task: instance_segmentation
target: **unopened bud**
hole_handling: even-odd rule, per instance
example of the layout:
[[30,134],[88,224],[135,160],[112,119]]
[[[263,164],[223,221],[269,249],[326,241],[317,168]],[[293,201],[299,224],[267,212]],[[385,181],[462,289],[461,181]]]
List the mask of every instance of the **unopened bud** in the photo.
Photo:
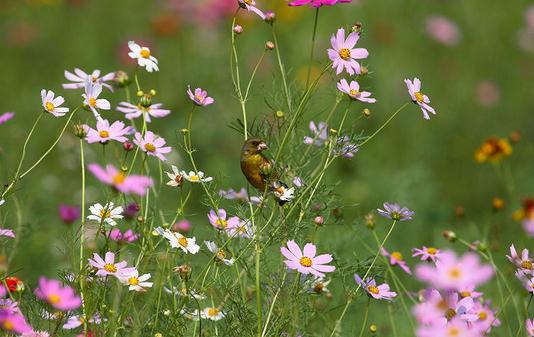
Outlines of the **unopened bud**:
[[324,224],[324,218],[321,216],[316,216],[313,221],[316,225],[320,226]]
[[362,110],[362,115],[367,118],[369,118],[371,115],[371,110],[367,108],[366,108]]
[[478,242],[476,246],[478,251],[482,252],[486,252],[488,249],[488,245],[484,242]]
[[87,130],[85,126],[81,124],[75,124],[74,127],[73,131],[75,136],[81,139],[84,139],[87,135]]
[[238,25],[235,25],[233,29],[233,32],[238,35],[242,33],[243,31],[243,30],[242,26]]
[[129,141],[125,141],[123,144],[123,149],[127,152],[129,152],[133,150],[134,149],[134,145],[133,143]]
[[455,232],[448,230],[445,231],[444,230],[442,234],[445,239],[451,242],[452,242],[456,241],[457,237],[455,233]]
[[150,91],[150,95],[153,97],[156,96],[157,92],[155,89],[151,89]]
[[377,331],[377,326],[375,324],[371,324],[369,327],[369,331],[372,333],[376,333]]
[[131,82],[127,73],[123,71],[116,71],[113,79],[115,86],[123,88],[128,86]]
[[332,215],[337,218],[341,218],[343,216],[343,212],[342,208],[338,207],[337,207],[332,210]]
[[275,46],[274,42],[271,41],[267,41],[265,44],[265,48],[268,50],[274,50]]
[[265,14],[265,18],[264,20],[269,23],[273,23],[275,21],[276,17],[275,13],[272,11],[267,11]]
[[316,211],[320,211],[324,209],[324,204],[320,202],[319,202],[312,204],[312,210]]
[[367,67],[363,66],[361,66],[360,68],[360,72],[359,75],[363,76],[368,75],[369,71]]
[[179,131],[184,135],[188,134],[189,130],[186,128],[184,128]]
[[497,211],[503,208],[505,204],[504,200],[503,199],[498,197],[494,197],[492,201],[492,206],[495,211]]
[[142,97],[144,94],[145,93],[141,90],[140,90],[136,92],[136,96],[138,97]]
[[465,208],[462,206],[457,206],[455,209],[455,216],[458,218],[462,218],[465,214]]
[[278,110],[278,111],[275,112],[275,116],[278,118],[284,118],[285,114],[283,111]]
[[358,33],[362,33],[361,32],[363,28],[363,26],[361,22],[355,22],[352,26],[351,28],[352,32]]
[[141,106],[147,108],[151,106],[152,102],[152,96],[149,94],[145,94],[140,98],[139,102]]
[[174,268],[174,271],[179,274],[179,275],[182,279],[182,280],[186,281],[190,278],[192,271],[192,269],[190,265],[184,264],[185,265],[181,265]]
[[139,215],[137,218],[137,222],[141,224],[144,223],[145,219],[142,215]]
[[373,213],[369,213],[364,216],[366,225],[369,229],[374,229],[376,225],[376,221],[375,216]]

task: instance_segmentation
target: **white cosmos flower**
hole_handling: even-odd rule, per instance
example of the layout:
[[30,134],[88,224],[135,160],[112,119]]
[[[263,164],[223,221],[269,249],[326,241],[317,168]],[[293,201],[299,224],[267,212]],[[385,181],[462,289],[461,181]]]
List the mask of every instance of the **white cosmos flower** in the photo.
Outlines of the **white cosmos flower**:
[[132,271],[118,276],[120,282],[125,285],[128,285],[130,291],[135,291],[139,292],[146,291],[146,288],[151,288],[154,284],[151,282],[145,282],[151,278],[151,274],[144,274],[140,276],[138,270],[134,270]]
[[325,293],[330,293],[329,289],[327,289],[327,287],[331,281],[330,279],[327,280],[326,281],[324,277],[320,277],[314,276],[313,278],[309,278],[304,284],[307,291],[307,292],[312,293],[318,294]]
[[184,178],[190,182],[194,183],[205,182],[210,182],[214,179],[211,177],[204,177],[205,173],[199,170],[196,174],[193,170],[188,173],[184,171],[180,171],[180,173]]
[[180,248],[184,253],[188,253],[195,254],[199,252],[200,246],[196,244],[196,237],[188,238],[177,232],[173,232],[168,229],[163,229],[162,227],[158,227],[153,231],[158,235],[160,235],[166,238],[169,242],[172,248]]
[[283,184],[281,183],[277,183],[279,184],[275,184],[273,194],[279,199],[283,201],[290,201],[295,198],[294,191],[295,191],[294,187],[289,188]]
[[66,70],[64,71],[64,75],[67,80],[73,82],[71,83],[62,84],[64,89],[79,89],[84,88],[86,80],[90,80],[94,83],[98,83],[107,88],[108,90],[113,91],[112,86],[104,82],[106,82],[114,79],[116,73],[112,72],[100,77],[101,72],[98,69],[89,74],[78,68],[74,68],[74,74]]
[[226,259],[226,252],[223,250],[218,248],[217,244],[214,242],[208,241],[204,241],[204,242],[207,247],[209,251],[216,255],[216,258],[223,263],[228,266],[232,266],[234,263],[234,258],[228,259]]
[[94,115],[97,120],[101,120],[102,118],[96,109],[110,110],[111,106],[109,101],[105,99],[100,99],[98,98],[102,91],[102,85],[99,83],[93,83],[92,79],[87,79],[85,83],[85,93],[81,95],[84,99],[83,103],[92,111]]
[[172,165],[171,167],[173,172],[165,172],[167,175],[171,180],[168,182],[167,181],[167,185],[175,187],[180,186],[183,184],[183,177],[181,173],[176,166]]
[[158,60],[152,56],[149,47],[143,47],[137,44],[133,41],[129,41],[128,46],[131,51],[128,54],[129,57],[133,59],[137,59],[138,66],[145,67],[148,72],[159,71],[158,64]]
[[42,89],[41,91],[42,105],[45,111],[51,114],[56,117],[60,117],[65,115],[65,113],[69,111],[69,108],[64,107],[60,107],[65,101],[63,97],[59,96],[55,97],[55,93],[53,91],[49,90]]
[[195,309],[191,312],[186,311],[185,309],[181,309],[180,312],[181,315],[184,316],[189,319],[194,321],[198,321],[200,318],[199,311],[196,309]]
[[217,321],[225,317],[225,316],[218,308],[214,307],[208,307],[203,309],[201,313],[201,317],[204,319],[208,319],[213,321]]
[[119,207],[114,208],[114,202],[110,202],[103,206],[99,203],[93,204],[95,205],[90,206],[89,210],[92,214],[88,216],[87,215],[87,219],[96,221],[100,223],[103,221],[107,225],[114,226],[118,223],[113,219],[123,219],[123,208],[119,206]]

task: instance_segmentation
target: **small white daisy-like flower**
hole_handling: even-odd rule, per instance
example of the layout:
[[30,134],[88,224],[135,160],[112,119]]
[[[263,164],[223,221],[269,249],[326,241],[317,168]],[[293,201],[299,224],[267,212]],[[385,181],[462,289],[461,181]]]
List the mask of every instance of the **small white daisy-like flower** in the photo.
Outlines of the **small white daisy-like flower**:
[[273,192],[277,199],[286,202],[290,201],[295,198],[294,191],[295,191],[294,187],[289,188],[284,184],[280,182],[278,182],[273,185]]
[[140,276],[138,270],[134,269],[136,270],[130,271],[132,272],[122,274],[118,276],[120,282],[125,285],[129,285],[129,290],[132,291],[141,292],[146,291],[146,288],[151,288],[154,284],[151,282],[146,282],[151,278],[151,274],[144,274]]
[[199,252],[200,246],[196,244],[196,237],[188,238],[177,232],[173,232],[168,229],[163,229],[162,227],[158,227],[153,231],[158,235],[160,235],[166,238],[169,242],[172,248],[180,248],[184,253],[188,253],[195,254]]
[[185,310],[186,309],[181,309],[179,314],[189,319],[194,321],[198,321],[200,319],[200,315],[198,310],[196,309],[190,312]]
[[184,171],[180,171],[180,173],[184,178],[190,182],[195,183],[206,182],[210,182],[214,179],[211,177],[204,177],[205,173],[201,171],[198,171],[198,173],[193,172],[195,171],[189,171],[191,172],[187,173]]
[[221,310],[215,307],[206,307],[208,308],[204,308],[201,312],[201,317],[204,319],[208,319],[213,321],[217,321],[225,317],[225,316]]
[[119,206],[119,207],[114,208],[114,202],[110,202],[103,206],[99,202],[90,207],[89,209],[92,214],[86,217],[87,219],[96,221],[100,223],[103,222],[108,225],[113,226],[118,225],[114,219],[123,219],[123,208]]
[[313,278],[309,278],[305,283],[305,285],[307,292],[312,293],[319,294],[326,293],[330,293],[329,289],[327,287],[331,281],[330,279],[326,281],[324,277],[320,277],[314,276]]
[[97,120],[101,120],[102,118],[96,109],[110,110],[111,106],[109,101],[105,99],[100,99],[98,98],[102,91],[102,85],[99,83],[94,83],[88,78],[85,83],[85,93],[81,95],[84,99],[83,103],[92,111],[94,115]]
[[228,259],[226,257],[226,253],[223,249],[219,249],[216,243],[211,241],[204,241],[205,244],[210,252],[216,255],[216,258],[223,263],[228,266],[232,266],[234,263],[234,258]]
[[181,173],[176,166],[172,165],[171,167],[173,172],[165,172],[170,179],[172,179],[166,184],[170,186],[177,187],[182,186],[184,177],[183,177]]
[[158,60],[152,56],[149,47],[143,47],[137,44],[133,41],[129,41],[128,46],[131,51],[128,54],[129,57],[133,59],[137,59],[138,65],[145,68],[148,72],[159,71],[158,64]]
[[59,96],[55,97],[55,93],[53,91],[49,90],[42,89],[41,91],[42,105],[45,111],[51,114],[56,117],[60,117],[65,115],[70,109],[65,107],[60,107],[65,101],[63,97]]

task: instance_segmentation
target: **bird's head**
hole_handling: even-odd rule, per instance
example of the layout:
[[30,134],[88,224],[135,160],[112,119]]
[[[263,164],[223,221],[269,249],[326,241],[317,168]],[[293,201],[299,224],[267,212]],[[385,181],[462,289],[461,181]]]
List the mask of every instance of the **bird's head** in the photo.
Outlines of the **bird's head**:
[[247,154],[252,155],[260,153],[264,150],[268,148],[267,144],[262,140],[257,138],[253,138],[249,139],[244,143],[242,151]]

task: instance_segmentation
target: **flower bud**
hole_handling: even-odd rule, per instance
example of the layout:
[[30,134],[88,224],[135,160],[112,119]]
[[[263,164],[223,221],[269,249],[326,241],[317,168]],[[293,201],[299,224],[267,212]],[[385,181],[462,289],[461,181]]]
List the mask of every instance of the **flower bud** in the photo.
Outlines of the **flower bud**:
[[316,216],[313,221],[317,226],[320,226],[324,224],[324,218],[321,216]]
[[372,333],[376,333],[377,331],[377,326],[375,324],[371,324],[369,327],[369,331]]
[[152,97],[156,96],[157,92],[155,89],[151,89],[150,92],[149,92]]
[[505,206],[505,203],[503,199],[498,197],[494,197],[492,201],[492,206],[495,212],[501,209]]
[[136,96],[138,97],[142,97],[144,94],[145,93],[141,90],[140,90],[136,92]]
[[233,29],[233,32],[238,35],[242,33],[243,31],[243,30],[242,26],[238,25],[235,25]]
[[185,135],[190,131],[186,128],[184,128],[179,131],[184,135]]
[[465,208],[462,206],[457,206],[455,209],[455,216],[458,218],[462,218],[465,214]]
[[457,237],[455,233],[455,232],[448,230],[444,230],[442,234],[445,239],[451,242],[452,242],[456,241]]
[[360,72],[359,75],[363,76],[368,75],[369,71],[367,67],[363,66],[361,66],[360,68]]
[[147,108],[151,106],[152,102],[151,100],[152,98],[151,94],[143,94],[145,95],[141,96],[139,102],[141,106]]
[[358,33],[362,33],[361,32],[363,28],[363,26],[361,22],[355,22],[352,26],[351,28],[352,32]]
[[265,44],[265,48],[268,50],[273,50],[275,49],[275,45],[274,42],[270,41],[267,41]]
[[182,280],[186,281],[190,278],[192,271],[192,269],[190,265],[184,264],[185,265],[181,265],[174,268],[174,271],[179,274],[179,275],[182,279]]
[[365,218],[365,222],[367,227],[372,230],[373,229],[376,227],[376,221],[375,217],[373,213],[370,213],[366,214],[364,218]]
[[283,111],[278,110],[278,111],[275,112],[275,116],[278,118],[284,118],[285,114]]
[[364,108],[362,111],[362,115],[367,118],[369,118],[371,115],[371,110],[367,108]]
[[115,86],[122,88],[127,87],[131,82],[127,73],[123,71],[116,71],[113,79]]
[[87,130],[85,126],[81,124],[75,124],[73,130],[75,136],[81,139],[84,139],[87,135]]
[[338,207],[337,207],[332,210],[332,215],[337,218],[341,218],[343,216],[343,212],[342,208]]
[[320,202],[319,202],[312,204],[312,210],[316,211],[320,211],[324,209],[324,204]]
[[520,142],[521,136],[520,132],[516,130],[517,131],[513,131],[509,136],[510,141],[514,143]]
[[141,215],[140,214],[137,218],[137,222],[140,224],[143,224],[145,220],[145,218]]
[[264,19],[267,23],[271,23],[271,24],[275,21],[276,17],[276,16],[274,12],[269,10],[265,14],[265,19]]
[[132,142],[128,141],[127,141],[123,143],[123,149],[127,152],[129,152],[133,150],[134,148],[134,144]]

